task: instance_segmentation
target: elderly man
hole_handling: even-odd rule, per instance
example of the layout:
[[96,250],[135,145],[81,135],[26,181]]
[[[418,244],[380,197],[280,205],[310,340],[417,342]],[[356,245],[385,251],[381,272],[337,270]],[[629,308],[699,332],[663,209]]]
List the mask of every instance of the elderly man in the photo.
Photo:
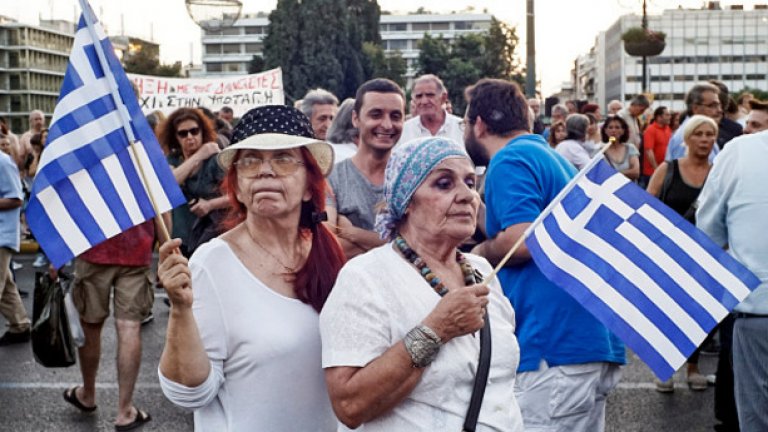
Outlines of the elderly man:
[[376,213],[376,205],[384,199],[384,174],[391,152],[401,135],[404,121],[405,97],[401,88],[395,83],[387,79],[374,79],[363,84],[357,91],[352,116],[353,125],[359,130],[359,143],[355,155],[336,164],[328,179],[334,193],[327,206],[329,221],[334,229],[347,258],[351,258],[383,244],[378,235],[373,231]]
[[[550,125],[560,121],[564,122],[569,114],[566,106],[562,104],[558,104],[551,107]],[[549,139],[550,127],[547,127],[542,135],[545,141]]]
[[[768,431],[768,413],[765,409],[768,405],[768,347],[768,263],[768,221],[764,216],[768,210],[768,172],[765,168],[768,157],[768,130],[736,138],[722,151],[715,161],[700,195],[696,221],[697,226],[761,279],[761,283],[745,300],[735,307],[733,315],[732,349],[733,373],[739,427],[742,432]],[[717,385],[721,380],[721,368],[718,364]],[[730,335],[724,332],[721,337]],[[716,410],[718,402],[716,391]],[[720,363],[724,360],[721,354]]]
[[617,100],[611,100],[607,105],[607,114],[610,115],[616,115],[623,109],[623,105],[621,101]]
[[639,152],[642,141],[642,133],[643,129],[640,117],[650,105],[650,103],[646,96],[639,94],[634,97],[630,102],[630,106],[620,111],[617,115],[623,118],[627,123],[629,130],[629,137],[628,142],[634,145]]
[[[499,279],[516,312],[516,329],[521,355],[515,390],[526,430],[599,432],[603,430],[607,394],[618,384],[621,374],[619,365],[625,363],[624,346],[613,334],[571,296],[547,279],[534,262],[524,244],[499,273]],[[477,165],[488,165],[485,183],[487,240],[472,250],[495,264],[508,252],[535,219],[573,177],[576,171],[572,165],[558,154],[539,136],[529,132],[527,102],[516,83],[499,80],[483,79],[468,91],[465,140],[467,150]]]
[[534,115],[532,125],[533,123],[532,129],[533,133],[541,135],[545,132],[545,127],[542,119],[541,108],[541,104],[539,100],[535,98],[531,98],[527,100],[529,108],[533,111]]
[[413,117],[404,123],[401,137],[398,143],[406,142],[419,137],[439,136],[448,138],[463,145],[463,135],[462,122],[460,118],[449,113],[443,108],[448,99],[447,91],[441,79],[435,75],[427,74],[419,77],[414,81],[411,94],[412,99],[415,103],[416,112]]
[[318,88],[308,92],[300,102],[299,110],[309,118],[316,138],[320,140],[326,140],[328,130],[338,110],[338,99],[331,93],[323,89]]
[[[683,133],[687,119],[696,114],[708,116],[718,123],[723,115],[722,106],[719,96],[719,90],[717,86],[707,82],[703,82],[694,85],[686,95],[686,119],[673,134],[668,145],[665,160],[670,161],[684,156],[686,148],[683,137]],[[719,151],[718,146],[714,146],[710,155],[710,161],[712,161]]]
[[764,102],[756,99],[751,99],[749,102],[750,110],[747,116],[746,125],[743,131],[744,134],[750,134],[760,132],[768,129],[768,102]]

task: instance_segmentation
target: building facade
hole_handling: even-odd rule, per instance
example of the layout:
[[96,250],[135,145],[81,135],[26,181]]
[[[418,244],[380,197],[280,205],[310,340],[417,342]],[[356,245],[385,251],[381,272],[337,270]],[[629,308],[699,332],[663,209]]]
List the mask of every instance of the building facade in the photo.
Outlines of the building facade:
[[380,18],[380,32],[383,47],[386,53],[400,52],[406,61],[407,67],[406,77],[409,85],[418,68],[419,43],[425,34],[450,41],[462,35],[473,33],[488,33],[493,16],[489,14],[424,14],[402,15],[388,15],[382,14]]
[[254,55],[263,56],[263,40],[267,34],[268,18],[262,14],[258,15],[247,14],[236,21],[233,26],[218,30],[208,30],[203,32],[202,41],[202,75],[207,76],[243,75],[248,73],[248,66]]
[[49,122],[57,101],[74,38],[74,24],[66,21],[41,21],[39,26],[21,23],[0,16],[0,115],[6,118],[12,131],[18,134],[27,130],[29,113],[36,109],[42,110]]
[[[660,15],[648,17],[648,29],[666,33],[666,45],[664,51],[658,56],[648,58],[647,75],[647,92],[652,94],[656,103],[668,106],[675,110],[683,110],[685,94],[695,83],[712,79],[721,80],[734,93],[747,88],[768,89],[768,7],[756,5],[754,9],[747,10],[736,4],[727,9],[720,9],[716,2],[711,2],[706,8],[693,10],[689,9],[666,10]],[[642,58],[629,56],[624,51],[621,36],[628,28],[641,26],[641,18],[636,15],[624,15],[597,38],[593,51],[597,53],[597,67],[591,72],[598,88],[594,100],[604,108],[607,102],[613,99],[628,101],[637,94],[642,92]]]
[[[485,33],[490,28],[492,16],[488,14],[430,14],[396,15],[382,14],[380,18],[380,32],[385,53],[392,53],[399,51],[407,62],[407,77],[410,81],[416,72],[419,53],[419,41],[427,34],[449,40],[468,33]],[[255,55],[263,55],[263,40],[266,35],[269,21],[265,14],[243,16],[233,26],[219,30],[205,31],[202,37],[202,73],[207,76],[241,75],[247,73],[249,63]]]

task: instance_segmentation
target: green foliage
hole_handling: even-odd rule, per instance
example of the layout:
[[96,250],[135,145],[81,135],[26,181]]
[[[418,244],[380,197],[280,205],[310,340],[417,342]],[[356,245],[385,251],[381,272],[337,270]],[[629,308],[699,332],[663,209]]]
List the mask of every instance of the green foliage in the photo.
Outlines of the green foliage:
[[632,27],[625,31],[622,35],[622,40],[626,43],[637,43],[649,41],[656,41],[661,42],[665,41],[666,33],[659,31],[653,31],[645,29],[641,27]]
[[123,66],[127,73],[132,73],[146,75],[170,77],[181,77],[181,62],[177,62],[173,64],[161,64],[157,57],[150,55],[146,50],[140,50],[130,55],[125,55],[122,60]]
[[354,96],[356,90],[367,78],[367,59],[362,48],[364,41],[379,42],[379,22],[380,10],[376,0],[279,0],[276,7],[269,16],[270,22],[264,44],[264,58],[267,68],[281,67],[283,71],[284,87],[289,100],[301,98],[309,89],[320,87],[332,92],[341,99]]
[[258,55],[254,55],[250,61],[248,65],[248,74],[252,74],[261,72],[267,69],[266,67],[266,63],[263,57]]
[[524,70],[515,54],[519,40],[515,29],[492,17],[490,29],[487,34],[467,34],[455,38],[452,43],[440,37],[425,35],[420,44],[417,75],[434,74],[442,78],[449,92],[449,97],[456,113],[461,113],[465,107],[463,92],[466,87],[485,77],[505,79],[524,84]]
[[764,90],[756,89],[748,86],[735,93],[732,93],[734,100],[736,100],[740,97],[745,93],[750,93],[757,99],[763,101],[768,101],[768,91]]
[[366,72],[369,77],[374,77],[387,78],[395,82],[402,87],[406,84],[405,75],[407,71],[407,64],[400,51],[396,51],[390,54],[386,54],[381,46],[370,42],[363,43],[363,50],[370,68]]

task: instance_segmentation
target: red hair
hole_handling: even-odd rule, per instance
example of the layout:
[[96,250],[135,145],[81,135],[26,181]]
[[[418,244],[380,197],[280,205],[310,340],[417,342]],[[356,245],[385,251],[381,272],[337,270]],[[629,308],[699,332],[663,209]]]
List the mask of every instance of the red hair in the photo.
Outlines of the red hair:
[[[312,197],[310,200],[302,203],[298,230],[303,239],[311,235],[312,241],[310,253],[301,269],[297,270],[294,289],[299,300],[312,306],[316,311],[320,312],[335,282],[338,273],[346,260],[342,249],[335,236],[320,222],[315,222],[316,215],[325,211],[325,200],[328,189],[327,183],[315,159],[306,148],[302,146],[301,151],[307,172],[307,187]],[[237,179],[237,171],[232,164],[222,182],[222,193],[227,196],[230,203],[229,210],[226,217],[222,222],[224,230],[228,230],[245,221],[247,209],[236,197]],[[232,161],[237,161],[240,156],[239,152]]]

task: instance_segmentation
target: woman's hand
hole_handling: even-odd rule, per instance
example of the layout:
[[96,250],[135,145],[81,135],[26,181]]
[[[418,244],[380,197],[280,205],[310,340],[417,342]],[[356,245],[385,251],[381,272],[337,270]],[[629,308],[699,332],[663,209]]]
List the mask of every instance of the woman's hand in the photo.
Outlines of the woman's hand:
[[193,294],[191,286],[191,274],[188,264],[188,260],[178,252],[176,252],[181,245],[181,240],[177,238],[164,243],[159,249],[160,255],[159,259],[158,276],[167,293],[173,307],[178,307],[191,308],[193,301]]
[[441,339],[443,344],[454,338],[478,331],[484,326],[484,320],[485,308],[489,302],[488,297],[490,291],[488,287],[482,284],[478,284],[470,286],[452,289],[443,297],[433,311],[424,319],[423,324],[435,331]]
[[212,209],[211,205],[211,201],[200,198],[196,200],[194,204],[190,207],[190,211],[194,214],[199,218],[203,217],[209,213]]
[[219,153],[221,150],[219,146],[216,142],[209,142],[202,145],[192,156],[196,158],[201,162],[206,160],[212,156]]

